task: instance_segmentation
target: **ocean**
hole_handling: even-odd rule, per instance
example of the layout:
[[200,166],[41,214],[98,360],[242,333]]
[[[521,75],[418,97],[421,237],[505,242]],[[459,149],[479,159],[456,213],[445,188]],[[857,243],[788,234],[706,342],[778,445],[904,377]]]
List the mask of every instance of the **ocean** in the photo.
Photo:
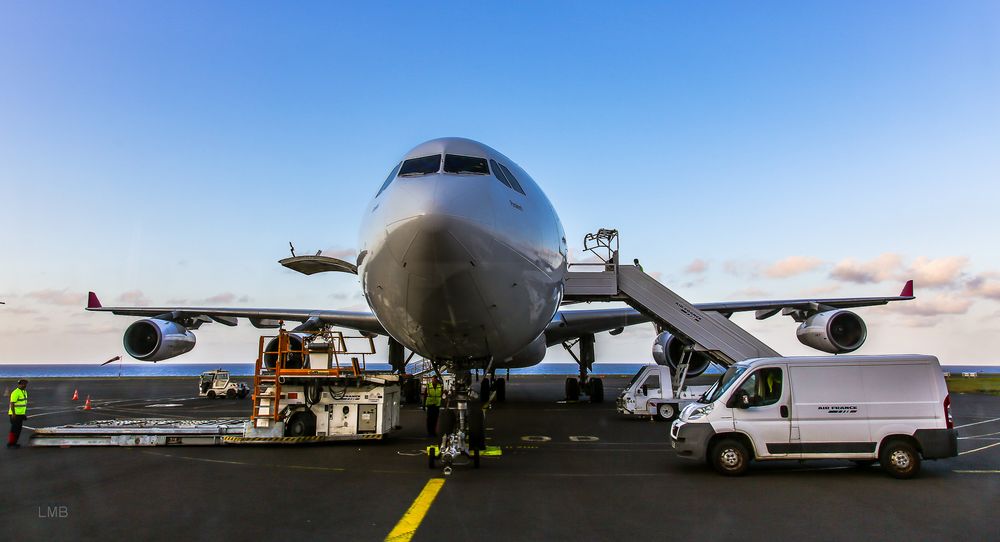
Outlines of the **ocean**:
[[[65,377],[147,377],[196,376],[205,371],[222,368],[229,370],[233,376],[252,376],[254,369],[254,363],[225,363],[217,364],[195,363],[140,363],[132,362],[111,364],[104,366],[76,363],[38,364],[0,364],[0,378]],[[577,363],[542,363],[532,367],[520,369],[512,369],[511,374],[572,375],[578,374],[579,369]],[[593,373],[601,375],[633,375],[646,363],[594,363]],[[1000,374],[1000,366],[951,365],[941,367],[946,371],[954,373],[971,372],[990,374]],[[390,370],[387,363],[369,363],[368,370]],[[714,366],[705,373],[710,374],[722,373],[720,369]]]

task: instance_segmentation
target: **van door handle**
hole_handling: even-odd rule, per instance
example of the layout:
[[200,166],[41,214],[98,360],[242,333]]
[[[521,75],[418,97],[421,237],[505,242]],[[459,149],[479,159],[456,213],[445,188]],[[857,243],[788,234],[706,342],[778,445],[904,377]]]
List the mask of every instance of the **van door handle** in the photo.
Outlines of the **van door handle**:
[[780,414],[782,418],[788,418],[789,416],[789,411],[788,406],[784,405],[780,405]]

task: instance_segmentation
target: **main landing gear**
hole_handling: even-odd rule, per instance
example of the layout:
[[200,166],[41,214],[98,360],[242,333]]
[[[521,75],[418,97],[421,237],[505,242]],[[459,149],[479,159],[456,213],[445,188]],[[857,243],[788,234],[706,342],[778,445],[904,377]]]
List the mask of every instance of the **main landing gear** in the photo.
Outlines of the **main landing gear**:
[[443,468],[443,473],[449,476],[454,466],[472,464],[475,469],[480,467],[480,452],[485,449],[485,413],[483,408],[484,402],[472,398],[470,391],[471,385],[471,371],[467,369],[453,371],[455,376],[454,386],[441,410],[438,422],[438,432],[441,436],[440,446],[430,446],[427,450],[429,468],[436,468],[439,461]]
[[502,377],[495,377],[495,371],[491,371],[488,376],[484,374],[483,378],[480,381],[480,393],[479,397],[482,402],[489,402],[491,396],[491,392],[494,394],[493,399],[497,402],[505,402],[505,396],[506,380]]
[[[582,393],[588,395],[591,403],[602,403],[604,399],[603,379],[588,377],[588,373],[592,368],[595,358],[594,344],[595,340],[594,334],[585,334],[575,340],[562,343],[564,347],[578,363],[580,368],[579,377],[570,377],[566,379],[565,390],[567,401],[579,401]],[[572,347],[579,344],[580,356],[573,352]]]

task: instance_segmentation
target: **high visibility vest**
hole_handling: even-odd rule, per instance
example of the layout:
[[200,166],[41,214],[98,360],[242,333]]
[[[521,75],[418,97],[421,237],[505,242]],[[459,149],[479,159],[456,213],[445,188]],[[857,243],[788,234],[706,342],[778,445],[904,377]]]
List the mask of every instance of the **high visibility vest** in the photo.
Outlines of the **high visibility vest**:
[[440,406],[442,394],[443,390],[441,385],[437,385],[429,384],[427,388],[425,403],[425,406]]
[[26,415],[28,395],[26,391],[16,387],[10,394],[10,401],[13,405],[13,408],[9,408],[8,415]]

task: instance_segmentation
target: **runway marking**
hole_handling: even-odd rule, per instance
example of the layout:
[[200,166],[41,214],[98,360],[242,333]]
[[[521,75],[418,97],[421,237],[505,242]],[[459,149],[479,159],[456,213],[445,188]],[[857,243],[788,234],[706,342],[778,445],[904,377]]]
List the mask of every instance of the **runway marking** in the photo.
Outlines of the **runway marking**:
[[976,425],[989,423],[993,422],[1000,421],[1000,418],[993,418],[995,419],[990,419],[988,420],[971,423],[963,425],[957,426],[954,428],[957,429]]
[[1000,470],[952,470],[956,473],[967,474],[1000,474]]
[[599,438],[595,436],[583,435],[574,435],[568,437],[570,441],[577,442],[594,442],[599,441]]
[[547,442],[552,440],[551,437],[540,435],[528,435],[526,436],[522,436],[521,439],[522,441],[531,442]]
[[1000,442],[999,442],[992,444],[971,450],[965,451],[966,452],[961,452],[957,455],[964,455],[980,451],[997,446],[1000,446]]
[[409,542],[416,532],[429,509],[445,482],[444,478],[434,478],[429,480],[410,507],[385,539],[386,542]]
[[959,440],[968,439],[977,439],[994,436],[996,435],[1000,435],[1000,432],[995,432],[986,434],[979,435],[960,437],[958,437]]
[[232,461],[194,457],[142,450],[140,453],[185,460],[209,463],[226,464],[243,466],[262,467],[280,468],[306,470],[313,470],[343,472],[347,470],[344,468],[301,465],[279,464],[268,464],[239,461]]

